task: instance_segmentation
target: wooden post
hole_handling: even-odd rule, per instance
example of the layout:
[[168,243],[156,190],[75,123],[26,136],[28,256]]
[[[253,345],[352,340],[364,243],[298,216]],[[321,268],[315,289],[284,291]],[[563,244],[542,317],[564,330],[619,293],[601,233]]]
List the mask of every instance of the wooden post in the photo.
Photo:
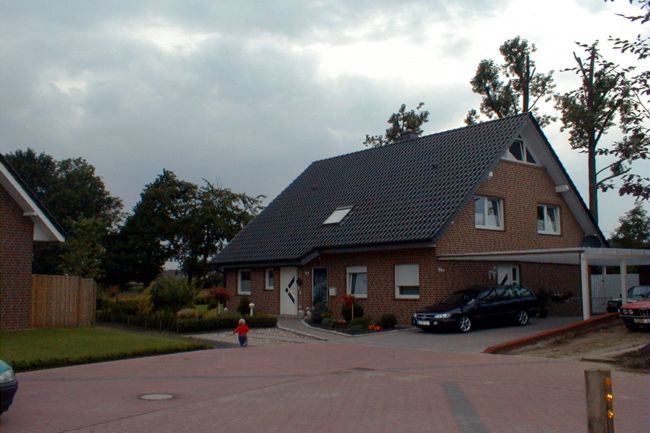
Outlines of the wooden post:
[[587,401],[588,433],[614,433],[614,422],[613,399],[611,374],[610,370],[585,370],[586,396]]

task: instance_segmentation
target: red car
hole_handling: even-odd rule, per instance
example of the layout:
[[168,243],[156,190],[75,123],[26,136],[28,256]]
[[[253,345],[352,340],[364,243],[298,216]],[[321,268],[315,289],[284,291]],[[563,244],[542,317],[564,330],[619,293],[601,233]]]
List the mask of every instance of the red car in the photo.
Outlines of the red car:
[[625,325],[630,330],[636,330],[643,327],[650,328],[650,301],[639,301],[632,303],[628,303],[621,306],[619,310],[619,316]]

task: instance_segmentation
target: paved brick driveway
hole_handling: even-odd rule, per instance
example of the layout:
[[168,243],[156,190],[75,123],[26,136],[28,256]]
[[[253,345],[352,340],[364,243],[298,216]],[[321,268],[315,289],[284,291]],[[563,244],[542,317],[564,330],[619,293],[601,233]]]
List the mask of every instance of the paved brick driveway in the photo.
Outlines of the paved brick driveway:
[[[13,407],[0,420],[0,430],[4,433],[82,432],[87,433],[281,432],[355,432],[414,432],[477,433],[554,432],[586,432],[583,370],[589,364],[528,357],[490,355],[475,353],[440,353],[424,350],[400,349],[331,342],[212,350],[112,362],[19,374],[20,389]],[[618,433],[648,432],[649,378],[643,375],[614,372],[616,427]],[[144,401],[137,398],[145,393],[172,393],[178,397],[167,401]]]

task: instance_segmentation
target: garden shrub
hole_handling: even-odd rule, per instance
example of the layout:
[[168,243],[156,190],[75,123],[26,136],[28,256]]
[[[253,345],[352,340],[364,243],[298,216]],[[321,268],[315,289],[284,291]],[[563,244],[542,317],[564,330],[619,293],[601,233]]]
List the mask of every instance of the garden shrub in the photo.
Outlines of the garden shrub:
[[322,320],[329,314],[331,317],[331,313],[326,303],[322,302],[318,302],[320,303],[315,304],[312,310],[311,321],[318,324],[322,322]]
[[396,326],[397,322],[397,319],[395,315],[390,313],[386,313],[388,314],[383,314],[380,319],[378,324],[384,329],[392,329]]
[[179,319],[195,318],[197,317],[197,313],[195,309],[191,308],[185,308],[178,311],[177,310],[176,317]]
[[370,319],[361,317],[348,321],[347,326],[349,328],[359,328],[364,330],[368,330],[367,329],[370,324]]
[[324,326],[331,327],[333,324],[335,320],[333,316],[325,316],[327,317],[322,317],[322,318],[321,324]]
[[263,313],[257,313],[253,316],[249,317],[245,317],[246,323],[252,328],[268,328],[277,326],[277,318]]
[[176,311],[184,307],[190,306],[194,298],[194,289],[192,285],[186,278],[166,277],[159,277],[150,285],[151,293],[151,301],[154,307],[158,310]]
[[240,300],[239,305],[238,303],[237,311],[243,316],[248,316],[250,313],[250,308],[249,303],[250,305],[250,300],[247,296],[243,296]]
[[[223,313],[215,316],[200,318],[179,319],[177,323],[177,328],[179,333],[197,332],[217,330],[228,329],[235,329],[241,316],[236,313]],[[264,314],[260,314],[250,317],[246,317],[245,319],[249,327],[254,328],[275,327],[277,324],[277,318]]]
[[114,314],[122,314],[133,315],[137,314],[138,308],[138,300],[127,300],[119,301],[112,302],[107,302],[105,310],[107,310]]

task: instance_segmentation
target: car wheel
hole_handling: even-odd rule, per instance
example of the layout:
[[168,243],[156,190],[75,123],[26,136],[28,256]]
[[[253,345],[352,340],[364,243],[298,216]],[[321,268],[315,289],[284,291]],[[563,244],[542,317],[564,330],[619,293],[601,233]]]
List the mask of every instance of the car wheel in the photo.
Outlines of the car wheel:
[[520,326],[524,326],[528,324],[529,322],[529,317],[528,313],[524,310],[519,310],[521,311],[518,311],[516,316],[517,324]]
[[632,331],[636,331],[640,328],[639,327],[637,324],[631,323],[625,323],[625,327],[626,326],[628,330]]
[[458,328],[460,332],[465,333],[469,332],[471,330],[472,324],[472,323],[469,317],[465,316],[461,316],[458,323]]

